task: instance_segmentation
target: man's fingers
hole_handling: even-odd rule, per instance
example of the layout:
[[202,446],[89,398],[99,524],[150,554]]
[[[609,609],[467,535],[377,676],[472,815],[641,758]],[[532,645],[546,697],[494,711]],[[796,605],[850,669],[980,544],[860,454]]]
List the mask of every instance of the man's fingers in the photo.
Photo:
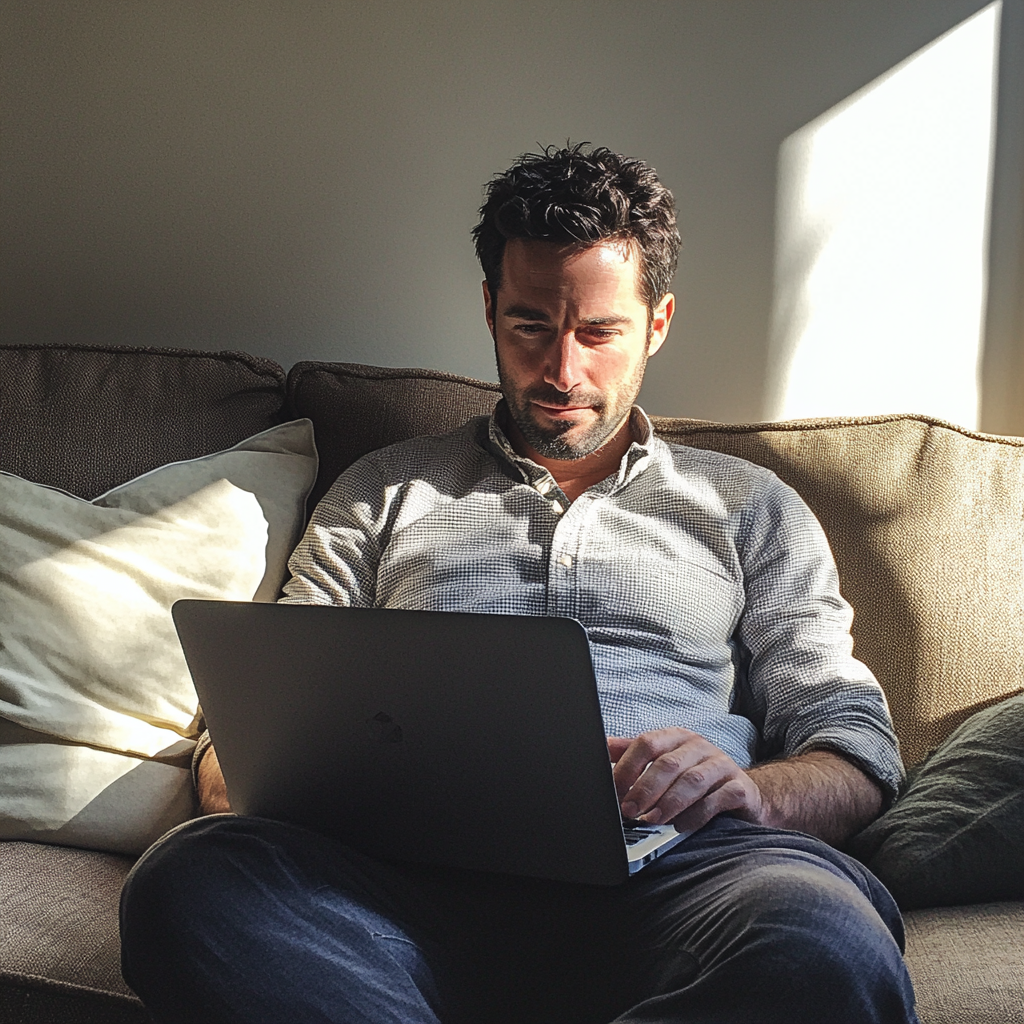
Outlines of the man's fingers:
[[[630,741],[624,751],[620,751],[614,771],[614,777],[620,801],[657,758],[679,749],[688,742],[694,748],[704,746],[709,750],[715,749],[697,734],[683,728],[669,728],[645,733]],[[699,760],[700,754],[693,748],[689,756],[692,761]],[[611,739],[608,744],[611,750]]]
[[700,829],[720,813],[716,808],[710,797],[699,801],[674,818],[673,825],[680,832],[692,833]]
[[612,737],[607,737],[610,760],[614,763],[618,762],[633,741],[631,737]]
[[647,732],[627,743],[621,738],[609,738],[609,752],[622,750],[613,772],[623,815],[656,824],[674,822],[682,829],[696,830],[717,814],[728,812],[752,822],[760,821],[764,810],[761,794],[755,782],[724,752],[696,733],[681,727]]
[[[623,812],[656,824],[668,822],[683,810],[729,781],[736,769],[732,761],[717,751],[704,757],[704,750],[696,751],[680,748],[656,759],[628,793],[623,802]],[[694,753],[702,758],[695,763],[690,763],[690,757]]]
[[[734,812],[742,816],[753,814],[752,802],[753,794],[743,780],[733,777],[722,777],[707,789],[699,793],[684,780],[669,788],[643,818],[653,824],[662,824],[672,821],[678,826],[692,830],[699,827],[716,814]],[[697,819],[701,824],[694,824]]]

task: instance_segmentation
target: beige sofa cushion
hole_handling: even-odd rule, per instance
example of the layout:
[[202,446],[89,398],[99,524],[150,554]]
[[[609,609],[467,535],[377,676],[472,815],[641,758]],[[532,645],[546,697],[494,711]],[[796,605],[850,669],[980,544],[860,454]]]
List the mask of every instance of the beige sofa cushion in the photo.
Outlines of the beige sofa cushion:
[[972,433],[924,416],[893,416],[731,426],[655,417],[655,426],[666,440],[735,454],[770,468],[801,494],[822,522],[838,563],[843,593],[855,609],[855,652],[875,673],[887,694],[906,764],[914,764],[974,711],[1021,690],[1024,680],[1024,440]]
[[104,853],[25,842],[0,842],[0,1005],[0,1021],[45,1024],[57,1021],[120,1024],[143,1024],[151,1020],[121,976],[118,913],[120,889],[132,863],[131,859]]
[[905,915],[907,964],[914,985],[921,1024],[1024,1024],[1024,943],[1020,940],[1024,929],[1024,902],[1007,902],[914,911]]

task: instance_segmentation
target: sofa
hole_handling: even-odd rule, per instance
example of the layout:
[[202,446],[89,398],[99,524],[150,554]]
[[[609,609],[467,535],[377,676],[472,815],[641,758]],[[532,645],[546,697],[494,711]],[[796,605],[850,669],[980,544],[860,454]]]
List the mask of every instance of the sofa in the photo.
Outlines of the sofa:
[[[907,767],[929,766],[928,754],[978,713],[1004,704],[1024,687],[1024,440],[975,434],[924,416],[892,416],[734,425],[653,416],[656,430],[668,441],[727,452],[769,467],[800,493],[820,518],[836,556],[843,592],[855,609],[855,653],[873,669],[885,689]],[[0,470],[88,499],[160,466],[223,450],[275,425],[302,418],[312,420],[320,467],[306,505],[310,510],[340,472],[367,451],[419,434],[442,432],[491,409],[499,393],[495,385],[437,372],[301,361],[287,373],[274,362],[246,354],[135,347],[0,345]],[[133,862],[132,855],[23,838],[0,841],[0,1020],[7,1022],[144,1022],[149,1016],[120,976],[117,913],[120,886]],[[907,958],[924,1024],[1024,1021],[1024,904],[1011,876],[1009,890],[967,885],[963,905],[918,906],[906,912]],[[966,859],[953,876],[968,882],[980,870]],[[202,725],[198,722],[180,731],[187,750]],[[1014,843],[1020,836],[1004,831],[992,843]]]

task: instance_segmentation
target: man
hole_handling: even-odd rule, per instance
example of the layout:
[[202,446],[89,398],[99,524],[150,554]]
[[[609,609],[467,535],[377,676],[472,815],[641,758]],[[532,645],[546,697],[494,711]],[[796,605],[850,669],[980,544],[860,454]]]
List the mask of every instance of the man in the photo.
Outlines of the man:
[[[643,162],[580,147],[525,157],[490,183],[475,238],[484,273],[484,313],[494,341],[503,397],[495,413],[442,438],[422,438],[371,454],[342,475],[318,508],[292,560],[287,602],[571,615],[587,627],[623,815],[699,831],[621,887],[606,889],[383,862],[289,825],[227,816],[200,819],[167,836],[142,859],[126,886],[122,919],[125,975],[158,1020],[448,1022],[915,1021],[912,990],[900,953],[902,925],[892,899],[867,871],[832,848],[875,817],[899,786],[901,771],[883,696],[867,669],[851,658],[850,618],[821,529],[801,501],[769,472],[726,456],[663,444],[635,402],[647,362],[667,338],[674,310],[670,284],[679,246],[672,196]],[[215,754],[206,744],[197,764],[203,810],[229,809]]]

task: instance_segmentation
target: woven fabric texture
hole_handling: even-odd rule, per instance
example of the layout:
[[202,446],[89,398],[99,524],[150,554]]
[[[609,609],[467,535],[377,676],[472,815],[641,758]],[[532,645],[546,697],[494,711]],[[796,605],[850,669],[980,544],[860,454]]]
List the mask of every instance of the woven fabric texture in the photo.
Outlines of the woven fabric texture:
[[320,459],[320,474],[307,504],[310,512],[344,469],[369,452],[415,436],[444,433],[461,425],[473,416],[490,413],[500,394],[497,385],[429,370],[381,368],[347,363],[299,362],[288,372],[289,415],[313,420]]
[[727,452],[767,466],[798,491],[819,518],[829,538],[839,569],[842,593],[855,609],[853,652],[873,670],[886,692],[906,764],[914,764],[974,712],[1020,690],[1024,683],[1024,518],[1024,440],[971,433],[939,421],[913,415],[849,420],[836,419],[736,427],[654,417],[656,428],[666,440]]
[[1008,902],[940,909],[917,910],[905,915],[906,937],[906,959],[918,1000],[918,1011],[922,1024],[1024,1024],[1024,948],[1019,940],[1024,926],[1024,903]]
[[285,372],[272,361],[237,352],[205,353],[187,350],[89,346],[32,346],[0,345],[0,468],[36,482],[52,485],[90,499],[118,484],[168,462],[190,459],[227,448],[282,421]]
[[1,842],[0,851],[0,988],[35,987],[45,980],[55,992],[68,984],[114,998],[114,1003],[136,1000],[121,977],[118,920],[119,892],[133,860],[116,855],[24,842]]

